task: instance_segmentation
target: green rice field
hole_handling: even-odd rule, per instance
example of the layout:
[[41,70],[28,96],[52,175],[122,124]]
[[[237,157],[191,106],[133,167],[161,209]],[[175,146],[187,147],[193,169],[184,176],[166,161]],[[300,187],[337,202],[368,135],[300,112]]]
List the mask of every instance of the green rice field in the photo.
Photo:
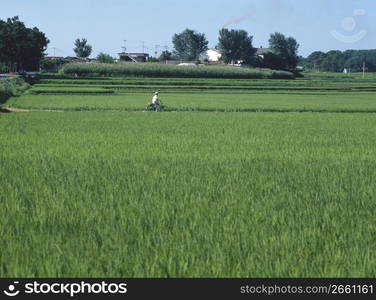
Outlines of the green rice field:
[[[290,80],[242,79],[136,78],[45,76],[22,96],[10,98],[3,106],[18,112],[0,114],[0,232],[0,277],[288,277],[376,277],[376,224],[374,213],[376,206],[376,76],[368,74],[364,80],[361,75],[309,74],[304,78]],[[168,109],[161,113],[145,112],[145,108],[157,89]]]

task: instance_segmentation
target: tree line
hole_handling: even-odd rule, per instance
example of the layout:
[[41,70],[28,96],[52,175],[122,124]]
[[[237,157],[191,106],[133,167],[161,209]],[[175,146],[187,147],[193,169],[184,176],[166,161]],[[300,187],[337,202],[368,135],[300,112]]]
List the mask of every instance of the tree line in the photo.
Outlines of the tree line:
[[363,66],[365,66],[365,70],[372,72],[376,72],[376,50],[349,50],[345,51],[334,51],[324,52],[318,51],[314,52],[306,58],[301,58],[300,62],[305,68],[313,71],[326,72],[343,72],[345,69],[349,72],[359,72],[363,71]]
[[44,56],[44,52],[47,48],[49,41],[45,34],[35,27],[33,28],[27,28],[24,23],[20,21],[18,17],[14,17],[12,18],[8,18],[7,21],[0,20],[0,67],[5,70],[12,71],[17,71],[21,69],[30,70],[38,70],[40,61]]
[[[221,60],[225,63],[236,63],[240,62],[243,64],[254,67],[260,67],[290,71],[295,69],[299,60],[298,53],[299,45],[295,39],[291,37],[287,37],[280,33],[272,33],[269,40],[269,46],[270,52],[265,53],[261,56],[256,56],[257,50],[253,45],[253,36],[244,30],[231,30],[224,28],[219,31],[218,43],[216,48],[221,54]],[[199,60],[201,56],[208,48],[208,41],[203,33],[200,33],[190,29],[187,29],[181,33],[174,35],[172,40],[174,47],[173,53],[166,51],[161,54],[160,60],[174,59],[190,61]]]
[[[221,60],[225,63],[232,64],[241,63],[247,66],[292,71],[295,70],[299,59],[298,52],[299,45],[295,39],[291,37],[286,37],[280,33],[271,34],[269,41],[269,46],[270,52],[265,53],[261,56],[256,55],[257,49],[253,47],[253,36],[249,35],[247,31],[243,30],[231,30],[224,28],[219,31],[218,43],[216,48],[221,54]],[[191,29],[187,29],[182,32],[175,34],[172,38],[173,48],[172,52],[164,50],[158,58],[152,56],[148,61],[155,62],[163,62],[169,60],[194,61],[200,61],[205,60],[204,54],[208,49],[208,41],[204,33],[200,33]],[[83,47],[87,47],[91,50],[91,46],[87,44],[86,38],[75,42],[75,51],[78,57],[87,57],[91,54],[87,51],[86,55],[81,55]],[[98,62],[110,63],[115,61],[108,54],[100,53],[97,57]]]
[[[275,33],[270,36],[269,45],[271,52],[263,54],[263,57],[256,55],[257,49],[253,47],[253,36],[249,35],[247,31],[243,30],[230,30],[225,28],[220,30],[219,34],[218,43],[216,47],[222,54],[221,60],[225,63],[241,63],[249,66],[270,68],[284,70],[294,70],[298,61],[298,50],[299,46],[295,39],[291,37],[286,37],[280,33]],[[42,59],[45,55],[45,51],[49,42],[48,38],[37,28],[27,28],[24,23],[20,21],[18,17],[9,18],[5,21],[0,20],[0,69],[6,69],[9,71],[18,71],[22,69],[29,70],[38,70]],[[207,51],[209,42],[204,34],[191,29],[187,29],[182,32],[174,35],[172,41],[174,48],[172,52],[164,51],[158,59],[162,61],[172,59],[191,61],[202,59],[202,55]],[[75,44],[74,51],[77,57],[82,58],[86,58],[90,56],[93,48],[89,45],[87,39],[75,39]],[[100,62],[112,62],[115,60],[108,54],[100,53],[97,58]]]

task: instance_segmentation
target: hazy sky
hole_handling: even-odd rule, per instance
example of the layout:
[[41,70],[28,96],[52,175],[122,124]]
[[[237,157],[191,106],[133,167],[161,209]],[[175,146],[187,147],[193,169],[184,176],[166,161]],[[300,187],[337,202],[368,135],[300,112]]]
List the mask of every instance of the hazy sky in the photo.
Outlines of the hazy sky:
[[156,45],[171,47],[171,38],[174,33],[190,28],[205,33],[212,48],[217,44],[218,32],[223,26],[236,29],[244,29],[254,36],[254,46],[267,46],[270,33],[277,31],[296,38],[300,45],[300,54],[305,56],[316,50],[328,51],[334,49],[376,49],[376,0],[230,0],[191,0],[185,1],[169,0],[5,0],[0,0],[0,20],[17,15],[30,27],[36,26],[45,33],[50,40],[48,54],[53,56],[55,50],[57,56],[73,55],[73,42],[78,37],[85,37],[94,48],[93,57],[101,51],[115,56],[120,51],[126,39],[127,51],[142,52],[142,42],[145,42],[145,51],[154,54]]

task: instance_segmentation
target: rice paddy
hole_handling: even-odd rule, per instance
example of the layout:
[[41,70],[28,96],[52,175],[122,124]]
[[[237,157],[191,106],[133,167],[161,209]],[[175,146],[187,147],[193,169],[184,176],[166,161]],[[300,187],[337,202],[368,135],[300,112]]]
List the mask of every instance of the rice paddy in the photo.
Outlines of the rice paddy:
[[[292,80],[260,80],[124,78],[92,77],[88,78],[46,77],[21,96],[11,98],[3,106],[35,110],[55,110],[60,112],[39,112],[0,114],[0,204],[0,277],[372,277],[376,276],[375,238],[376,224],[374,216],[376,188],[374,182],[376,175],[376,85],[372,76],[363,80],[357,73],[352,78],[327,74],[333,78],[313,76]],[[142,112],[156,89],[160,90],[162,99],[169,108],[165,113]]]

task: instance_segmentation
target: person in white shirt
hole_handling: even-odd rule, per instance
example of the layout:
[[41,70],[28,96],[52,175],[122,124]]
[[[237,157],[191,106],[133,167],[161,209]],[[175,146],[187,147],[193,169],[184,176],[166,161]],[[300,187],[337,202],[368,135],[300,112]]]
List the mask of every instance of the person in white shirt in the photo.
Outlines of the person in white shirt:
[[154,111],[158,111],[159,110],[160,102],[159,98],[159,94],[160,93],[156,92],[152,99],[151,104],[153,108]]

